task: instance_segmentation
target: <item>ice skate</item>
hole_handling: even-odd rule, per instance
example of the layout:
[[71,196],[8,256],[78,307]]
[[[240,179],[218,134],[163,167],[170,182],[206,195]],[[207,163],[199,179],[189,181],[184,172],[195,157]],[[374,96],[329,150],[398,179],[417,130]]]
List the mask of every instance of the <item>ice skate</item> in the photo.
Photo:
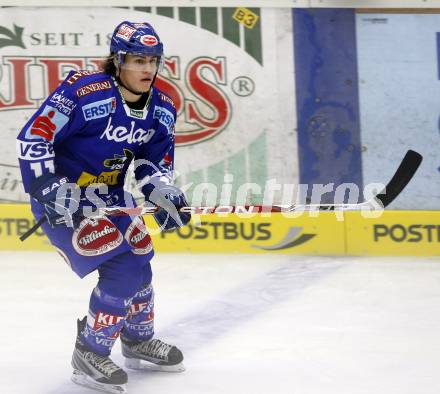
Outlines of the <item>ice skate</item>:
[[78,320],[78,334],[72,358],[72,366],[74,370],[71,378],[74,383],[97,390],[113,394],[122,394],[127,393],[126,382],[127,384],[127,375],[125,371],[118,366],[108,357],[101,356],[89,350],[80,339],[80,334],[86,322],[86,317],[81,321]]
[[122,349],[122,353],[125,358],[125,366],[128,368],[140,370],[146,369],[147,370],[167,372],[182,372],[186,369],[182,363],[183,359],[183,353],[175,346],[167,344],[157,339],[152,339],[147,341],[135,342],[121,336]]

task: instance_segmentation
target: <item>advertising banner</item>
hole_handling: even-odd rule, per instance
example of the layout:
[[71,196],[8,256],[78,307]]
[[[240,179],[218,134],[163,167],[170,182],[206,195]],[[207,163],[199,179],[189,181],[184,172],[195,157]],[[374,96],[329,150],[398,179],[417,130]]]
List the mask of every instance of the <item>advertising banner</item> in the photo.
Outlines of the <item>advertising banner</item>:
[[[152,237],[155,250],[159,252],[226,253],[266,253],[326,255],[342,255],[345,249],[344,232],[345,225],[343,221],[338,221],[333,213],[326,212],[311,218],[307,213],[300,216],[277,213],[269,216],[252,214],[251,215],[217,214],[195,216],[189,225],[176,231],[159,233],[154,231],[157,227],[151,214],[145,216],[147,227],[152,230]],[[28,205],[8,204],[0,204],[0,250],[56,250],[50,244],[41,229],[28,238],[25,242],[20,242],[19,237],[27,231],[35,222]]]
[[[208,182],[218,187],[224,183],[226,173],[232,188],[232,201],[237,187],[248,182],[264,186],[267,179],[274,178],[281,183],[297,183],[297,155],[295,134],[293,50],[291,28],[291,14],[280,9],[144,7],[102,8],[38,8],[13,7],[1,9],[0,17],[0,113],[3,139],[0,149],[0,202],[27,202],[27,195],[23,192],[17,164],[15,138],[25,122],[72,69],[97,70],[102,59],[109,54],[109,38],[115,26],[124,20],[141,22],[148,21],[154,26],[164,43],[166,58],[164,69],[157,82],[157,86],[169,94],[175,102],[178,114],[176,129],[176,170],[179,175],[178,184],[187,185],[189,201],[193,199],[192,191],[199,182]],[[262,194],[249,195],[249,201],[261,202]]]
[[432,211],[415,211],[411,212],[401,211],[387,211],[380,218],[374,219],[366,219],[356,212],[349,212],[345,213],[347,245],[346,253],[350,255],[382,255],[403,256],[407,255],[418,256],[440,256],[440,212]]
[[[150,229],[155,250],[159,252],[182,253],[242,253],[327,255],[428,256],[440,256],[440,211],[386,211],[378,218],[365,217],[361,212],[343,212],[343,220],[339,220],[332,212],[307,213],[292,215],[277,213],[271,215],[215,214],[194,216],[189,225],[173,232],[159,233],[152,215],[145,215],[146,226]],[[35,222],[28,204],[0,204],[0,250],[26,250],[45,251],[56,250],[50,244],[43,231],[39,229],[23,243],[19,239]]]
[[333,213],[320,213],[318,217],[310,217],[306,214],[296,217],[276,213],[266,217],[259,215],[249,218],[232,215],[221,216],[217,215],[202,216],[200,221],[193,222],[189,225],[176,231],[161,233],[153,239],[158,250],[181,252],[226,253],[264,253],[268,254],[279,253],[283,254],[326,255],[339,255],[344,254],[345,247],[344,234],[344,222],[338,221]]

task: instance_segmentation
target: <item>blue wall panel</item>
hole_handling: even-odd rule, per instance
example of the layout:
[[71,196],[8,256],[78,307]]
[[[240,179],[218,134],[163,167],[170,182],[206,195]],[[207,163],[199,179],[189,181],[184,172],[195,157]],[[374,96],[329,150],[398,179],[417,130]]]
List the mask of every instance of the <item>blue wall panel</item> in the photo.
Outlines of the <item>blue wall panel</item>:
[[[356,184],[362,189],[361,150],[356,48],[356,30],[354,9],[293,9],[295,67],[296,77],[300,179],[301,184],[320,184],[335,183],[335,186],[347,182]],[[329,194],[322,202],[332,202],[333,195]]]
[[436,34],[437,40],[437,63],[438,75],[439,81],[440,79],[440,32],[437,32],[437,36]]

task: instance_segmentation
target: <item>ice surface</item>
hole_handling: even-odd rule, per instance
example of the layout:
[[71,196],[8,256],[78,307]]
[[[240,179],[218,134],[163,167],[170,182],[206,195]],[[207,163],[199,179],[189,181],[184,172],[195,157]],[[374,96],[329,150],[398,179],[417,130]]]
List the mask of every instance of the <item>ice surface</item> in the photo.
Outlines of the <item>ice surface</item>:
[[[163,254],[155,257],[153,266],[156,295],[156,332],[158,337],[178,345],[184,352],[187,371],[180,374],[149,373],[129,371],[129,394],[223,394],[227,393],[336,394],[438,394],[440,390],[440,258],[345,258],[256,255],[180,255]],[[85,316],[90,292],[96,281],[95,274],[80,281],[56,253],[2,253],[0,254],[1,274],[0,306],[1,324],[0,393],[65,394],[93,393],[93,391],[74,385],[70,380],[70,359],[76,333],[76,318]],[[113,360],[122,365],[119,342],[113,350]]]

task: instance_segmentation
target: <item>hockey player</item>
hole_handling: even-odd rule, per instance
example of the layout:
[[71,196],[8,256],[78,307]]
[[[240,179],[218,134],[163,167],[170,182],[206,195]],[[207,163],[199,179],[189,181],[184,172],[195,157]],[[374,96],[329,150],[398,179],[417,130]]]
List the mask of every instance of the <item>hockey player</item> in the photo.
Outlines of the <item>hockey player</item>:
[[[87,317],[78,321],[78,332],[72,359],[73,373],[72,380],[76,383],[112,393],[126,393],[127,374],[108,357],[118,335],[121,339],[122,351],[128,368],[144,368],[148,366],[165,371],[182,371],[183,354],[178,348],[153,337],[154,302],[150,261],[153,256],[151,240],[141,217],[86,217],[84,208],[98,206],[133,206],[133,197],[123,189],[125,175],[131,161],[135,160],[135,178],[141,182],[145,198],[160,207],[154,217],[162,229],[169,230],[184,225],[190,220],[190,214],[178,213],[177,209],[187,205],[184,194],[172,182],[174,147],[174,129],[176,110],[171,99],[153,86],[163,57],[163,44],[151,24],[123,22],[116,27],[111,39],[110,54],[106,61],[103,72],[71,71],[62,84],[51,94],[23,128],[18,137],[18,152],[24,187],[31,197],[32,211],[37,219],[46,218],[43,228],[47,236],[76,274],[82,277],[97,269],[100,279],[91,294]],[[74,184],[78,188],[65,187]]]

